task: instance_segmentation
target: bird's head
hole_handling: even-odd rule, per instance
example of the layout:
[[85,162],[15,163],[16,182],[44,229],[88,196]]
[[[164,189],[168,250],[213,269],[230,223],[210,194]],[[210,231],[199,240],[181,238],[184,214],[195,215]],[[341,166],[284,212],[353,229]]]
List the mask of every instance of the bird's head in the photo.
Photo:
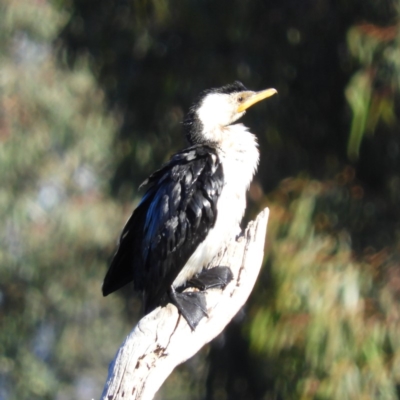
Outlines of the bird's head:
[[248,90],[241,82],[235,81],[234,83],[218,88],[206,90],[200,94],[199,98],[190,109],[184,121],[184,125],[187,138],[191,144],[204,143],[208,143],[213,141],[213,133],[235,122],[245,114],[247,109],[258,102],[271,96],[278,92],[274,89],[267,89],[262,91],[256,92]]

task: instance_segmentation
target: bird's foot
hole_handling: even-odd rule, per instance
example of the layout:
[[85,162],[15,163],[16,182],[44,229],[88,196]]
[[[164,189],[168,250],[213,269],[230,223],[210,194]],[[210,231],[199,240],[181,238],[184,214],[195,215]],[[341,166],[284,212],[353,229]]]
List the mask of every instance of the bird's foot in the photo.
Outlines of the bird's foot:
[[231,270],[227,267],[218,266],[210,269],[205,269],[195,277],[188,281],[187,286],[196,288],[203,291],[214,288],[225,288],[228,283],[233,279],[233,275]]
[[169,296],[171,301],[178,309],[180,313],[185,319],[190,327],[193,332],[201,319],[208,316],[206,309],[206,305],[205,294],[201,292],[186,292],[182,293],[178,292],[171,288],[169,292]]
[[[178,291],[171,287],[169,294],[170,301],[177,307],[180,313],[185,319],[193,332],[201,319],[208,316],[207,311],[206,300],[204,291],[214,288],[223,288],[233,279],[233,275],[231,271],[228,267],[215,267],[213,268],[204,270],[195,277],[188,281],[184,287],[178,288]],[[180,291],[190,287],[195,288],[200,290],[200,292],[182,292]]]

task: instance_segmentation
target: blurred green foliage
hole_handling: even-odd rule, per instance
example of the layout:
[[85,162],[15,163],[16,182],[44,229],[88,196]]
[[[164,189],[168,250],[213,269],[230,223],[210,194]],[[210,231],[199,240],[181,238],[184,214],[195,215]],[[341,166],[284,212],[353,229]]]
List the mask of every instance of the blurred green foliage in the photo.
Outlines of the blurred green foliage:
[[115,350],[114,344],[123,338],[126,323],[121,317],[123,304],[115,298],[104,304],[100,292],[101,279],[118,230],[125,217],[122,208],[105,194],[112,169],[111,142],[119,124],[104,109],[104,97],[83,57],[73,70],[62,68],[55,59],[52,42],[67,19],[49,3],[20,0],[2,3],[0,17],[2,51],[0,61],[1,78],[0,151],[0,211],[2,223],[0,257],[0,399],[49,399],[90,398],[104,382],[104,369]]
[[352,122],[347,150],[349,158],[355,160],[359,157],[359,152],[362,139],[366,133],[374,133],[380,120],[393,128],[397,122],[394,109],[396,96],[400,90],[400,50],[398,45],[399,37],[399,26],[397,22],[395,26],[381,27],[370,24],[361,24],[349,30],[348,37],[349,52],[360,62],[360,71],[353,76],[346,89],[346,96],[353,113]]
[[[274,280],[273,296],[267,294],[256,297],[253,317],[250,321],[248,331],[252,351],[267,358],[273,358],[278,366],[273,372],[277,389],[283,399],[397,399],[396,388],[399,382],[400,350],[397,338],[398,321],[392,317],[400,311],[395,294],[388,286],[382,286],[382,279],[377,279],[376,270],[384,260],[396,268],[396,264],[387,261],[388,257],[385,252],[358,260],[353,257],[348,232],[339,232],[335,235],[319,231],[318,226],[326,223],[327,217],[318,204],[328,193],[340,195],[341,187],[313,182],[295,180],[285,182],[275,195],[280,199],[279,203],[272,202],[273,219],[270,223],[270,249],[268,253],[268,260]],[[290,195],[296,198],[289,204],[282,203],[282,197]]]
[[397,0],[306,1],[272,0],[268,2],[240,0],[205,1],[79,0],[0,0],[0,210],[2,225],[0,240],[0,399],[88,399],[100,396],[109,362],[140,314],[140,302],[129,289],[103,300],[100,285],[120,231],[140,195],[136,189],[144,177],[184,144],[180,124],[186,109],[200,90],[239,79],[251,88],[277,87],[280,96],[253,109],[243,121],[259,136],[261,158],[259,172],[249,191],[249,218],[266,205],[271,206],[265,265],[250,301],[218,339],[171,375],[157,397],[161,399],[398,399],[400,379],[399,307],[400,291],[400,177],[398,4]]

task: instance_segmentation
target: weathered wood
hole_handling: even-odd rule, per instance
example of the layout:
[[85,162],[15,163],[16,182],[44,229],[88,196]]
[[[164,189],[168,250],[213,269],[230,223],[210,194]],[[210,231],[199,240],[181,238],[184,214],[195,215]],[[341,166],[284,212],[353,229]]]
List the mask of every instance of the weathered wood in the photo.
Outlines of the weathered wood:
[[229,245],[213,262],[211,266],[230,266],[235,279],[224,289],[212,289],[207,292],[206,296],[209,318],[203,318],[193,333],[187,323],[179,314],[175,306],[169,304],[165,307],[159,307],[151,313],[142,318],[119,349],[114,360],[110,365],[108,378],[101,399],[106,400],[151,400],[162,384],[175,367],[188,359],[198,352],[200,348],[217,336],[237,313],[246,301],[252,290],[258,275],[262,263],[265,238],[269,212],[267,208],[260,213],[255,221],[251,221],[243,234],[236,240],[232,241]]

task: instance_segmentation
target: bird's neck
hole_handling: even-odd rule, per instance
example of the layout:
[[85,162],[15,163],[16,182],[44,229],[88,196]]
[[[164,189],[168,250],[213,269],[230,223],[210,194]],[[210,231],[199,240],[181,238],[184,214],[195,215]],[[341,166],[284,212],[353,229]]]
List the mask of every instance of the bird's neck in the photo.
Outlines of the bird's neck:
[[250,183],[258,166],[259,158],[258,144],[256,137],[242,124],[235,124],[219,128],[212,133],[213,141],[212,147],[215,147],[224,167],[224,174],[233,175],[225,178],[234,180],[236,179],[241,180],[247,188]]

